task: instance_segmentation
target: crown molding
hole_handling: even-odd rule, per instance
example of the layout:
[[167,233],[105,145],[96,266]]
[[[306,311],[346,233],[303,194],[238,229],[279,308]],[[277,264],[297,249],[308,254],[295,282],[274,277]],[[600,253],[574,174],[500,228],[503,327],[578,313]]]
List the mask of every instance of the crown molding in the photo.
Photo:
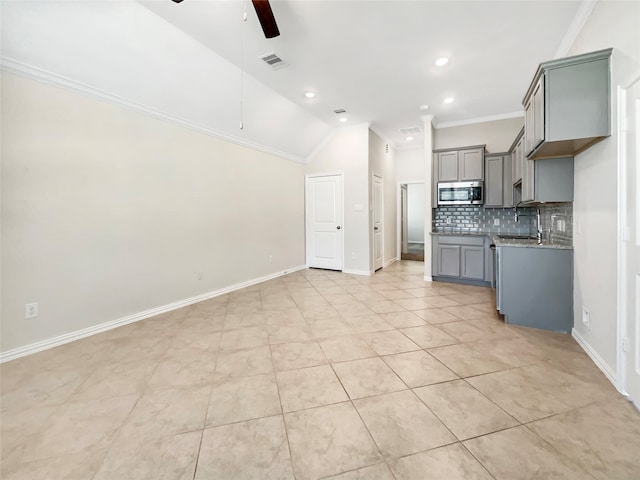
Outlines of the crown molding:
[[92,98],[96,100],[122,107],[189,129],[193,131],[217,138],[245,147],[265,153],[273,155],[302,164],[306,163],[305,158],[265,146],[188,120],[164,111],[159,110],[152,107],[102,90],[87,84],[5,57],[0,55],[0,70],[21,76]]
[[437,129],[476,124],[502,120],[516,118],[520,117],[524,117],[524,111],[518,111],[502,114],[494,115],[490,116],[480,117],[458,121],[438,123],[433,126]]
[[568,52],[592,12],[598,0],[583,0],[579,6],[577,11],[564,36],[553,58],[556,59],[567,56]]

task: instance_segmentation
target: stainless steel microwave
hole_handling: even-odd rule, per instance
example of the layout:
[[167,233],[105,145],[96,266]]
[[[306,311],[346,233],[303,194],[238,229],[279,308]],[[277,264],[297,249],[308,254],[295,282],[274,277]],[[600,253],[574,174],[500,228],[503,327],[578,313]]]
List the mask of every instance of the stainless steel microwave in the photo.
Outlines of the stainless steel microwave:
[[471,182],[438,183],[437,192],[438,190],[438,205],[455,205],[476,204],[480,205],[484,203],[484,182],[480,181],[474,181]]

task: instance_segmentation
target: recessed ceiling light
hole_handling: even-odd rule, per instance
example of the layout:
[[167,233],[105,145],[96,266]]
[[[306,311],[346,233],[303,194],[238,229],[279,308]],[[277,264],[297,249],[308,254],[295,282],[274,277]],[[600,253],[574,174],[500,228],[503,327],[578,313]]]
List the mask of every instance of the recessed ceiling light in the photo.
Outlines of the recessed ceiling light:
[[448,97],[444,99],[444,103],[449,104],[453,102],[454,100],[454,98],[452,97]]
[[412,136],[408,136],[407,138],[406,136],[406,141],[412,141],[413,139],[413,137]]
[[340,116],[339,121],[343,123],[347,122],[348,118],[347,120],[347,117],[341,117]]
[[446,65],[449,61],[449,58],[445,57],[441,57],[436,60],[435,63],[438,66],[442,66]]
[[309,99],[311,99],[315,97],[316,95],[314,92],[308,91],[305,93],[305,97]]

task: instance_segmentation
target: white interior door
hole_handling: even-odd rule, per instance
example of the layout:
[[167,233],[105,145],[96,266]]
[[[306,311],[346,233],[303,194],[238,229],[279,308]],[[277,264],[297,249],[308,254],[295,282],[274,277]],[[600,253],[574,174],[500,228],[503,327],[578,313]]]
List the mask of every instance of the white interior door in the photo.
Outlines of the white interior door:
[[405,254],[408,253],[408,186],[404,183],[401,187],[401,254]]
[[373,228],[374,260],[374,270],[380,270],[383,266],[383,240],[384,236],[383,213],[383,179],[377,175],[373,175]]
[[315,176],[306,176],[306,241],[307,265],[310,267],[337,270],[343,270],[343,231],[342,226],[343,210],[342,187],[342,174],[337,175]]
[[627,124],[622,133],[625,154],[626,174],[626,199],[623,203],[623,217],[625,221],[623,243],[624,254],[623,269],[625,269],[625,292],[627,328],[625,344],[626,356],[626,390],[636,405],[640,406],[640,168],[638,164],[640,159],[640,78],[626,91],[626,96],[624,116]]

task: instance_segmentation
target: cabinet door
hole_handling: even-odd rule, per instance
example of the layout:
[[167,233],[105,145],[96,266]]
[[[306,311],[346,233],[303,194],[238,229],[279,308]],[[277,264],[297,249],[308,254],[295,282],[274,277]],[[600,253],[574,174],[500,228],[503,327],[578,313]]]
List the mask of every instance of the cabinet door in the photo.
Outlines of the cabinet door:
[[484,154],[483,149],[473,149],[471,150],[463,150],[459,152],[459,167],[458,176],[460,181],[467,181],[484,180]]
[[458,180],[458,151],[452,151],[450,152],[438,152],[437,157],[438,181],[441,182],[454,182]]
[[516,184],[522,180],[522,169],[524,157],[524,148],[525,140],[524,135],[518,142],[514,151],[513,166],[512,165],[513,171],[512,173],[513,177],[513,183]]
[[513,191],[512,168],[512,155],[508,155],[503,157],[503,202],[502,206],[507,208],[513,207]]
[[521,200],[525,202],[534,200],[535,188],[535,161],[530,159],[524,158],[523,164],[522,181],[522,196]]
[[437,262],[438,268],[436,273],[440,276],[447,276],[460,277],[460,251],[461,247],[456,245],[438,245],[437,250]]
[[524,145],[524,152],[525,158],[530,152],[533,148],[534,126],[534,112],[532,98],[530,97],[525,104],[525,122]]
[[485,264],[484,260],[485,256],[485,251],[483,247],[463,246],[461,249],[461,278],[479,280],[484,280],[485,272],[484,268]]
[[486,179],[485,186],[485,207],[503,207],[503,164],[504,160],[502,156],[487,156],[485,159],[485,175]]
[[545,77],[543,75],[538,82],[533,92],[532,97],[533,121],[533,130],[531,150],[532,150],[539,146],[544,139],[544,118],[545,114],[544,107],[544,85]]

